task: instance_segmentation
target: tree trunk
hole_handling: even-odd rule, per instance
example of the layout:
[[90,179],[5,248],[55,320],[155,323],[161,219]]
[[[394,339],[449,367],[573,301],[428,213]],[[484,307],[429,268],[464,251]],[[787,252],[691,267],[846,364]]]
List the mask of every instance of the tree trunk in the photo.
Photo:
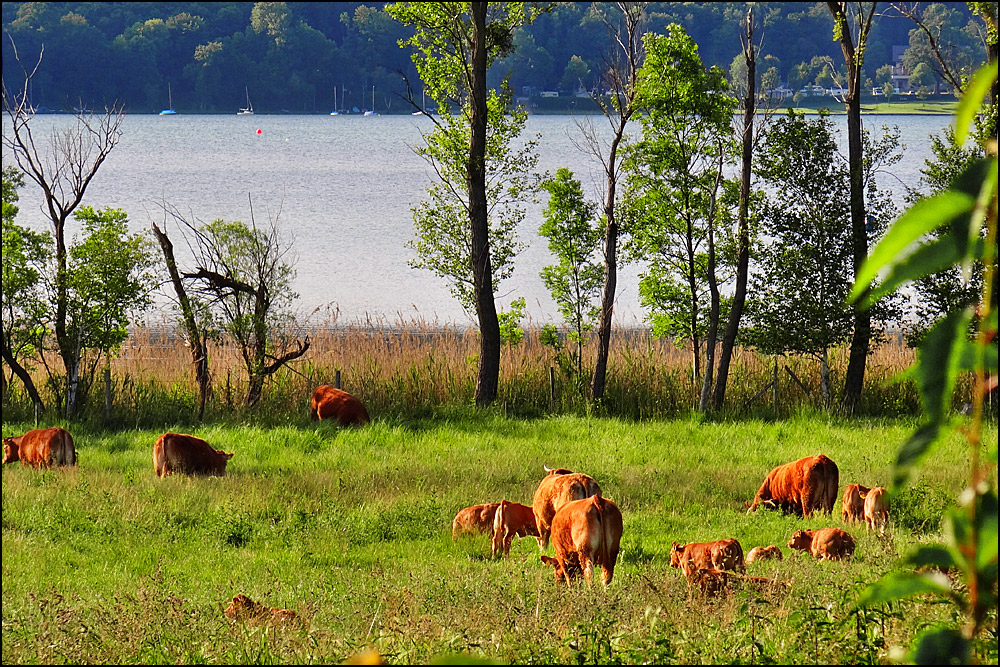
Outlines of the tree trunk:
[[485,167],[487,119],[487,96],[486,75],[487,65],[486,2],[472,2],[471,6],[474,26],[472,50],[472,75],[470,95],[470,150],[467,171],[475,304],[480,328],[480,348],[479,369],[475,393],[475,404],[480,407],[490,406],[497,398],[501,341],[492,283]]
[[191,304],[179,274],[174,256],[172,244],[167,235],[153,222],[152,229],[159,242],[164,255],[165,261],[181,310],[184,326],[190,343],[192,361],[196,380],[199,387],[199,401],[198,420],[202,421],[208,396],[211,389],[211,383],[208,370],[207,347],[200,334]]
[[729,369],[746,297],[748,277],[749,251],[749,208],[754,120],[756,111],[755,60],[752,9],[747,11],[746,36],[743,46],[747,67],[747,91],[744,103],[744,112],[742,146],[742,169],[738,211],[736,282],[731,309],[722,341],[713,401],[714,409],[719,411],[724,403]]
[[11,368],[14,373],[22,382],[36,409],[36,413],[44,411],[45,406],[28,372],[21,364],[17,362],[12,353],[4,341],[0,338],[0,355],[3,359]]
[[821,386],[824,405],[829,406],[831,397],[830,382],[830,372],[828,360],[828,351],[824,348],[820,359],[821,367]]
[[[591,384],[591,401],[599,401],[603,398],[606,384],[607,364],[609,356],[611,331],[617,280],[617,262],[618,226],[613,217],[614,213],[612,205],[610,214],[607,205],[604,211],[608,214],[605,238],[605,275],[600,318],[598,329],[598,348],[593,377]],[[614,188],[610,183],[612,177],[609,175],[609,192],[613,192]]]
[[[854,45],[843,3],[827,2],[837,26],[848,75],[848,93],[844,103],[847,109],[849,160],[851,223],[854,273],[856,277],[868,254],[868,239],[865,224],[865,210],[862,153],[862,129],[860,95],[863,60],[866,42],[876,4],[872,2],[866,18],[859,16],[858,45]],[[854,326],[842,400],[845,407],[850,413],[856,410],[862,393],[866,363],[870,347],[871,319],[870,310],[861,308],[859,300],[855,306]]]

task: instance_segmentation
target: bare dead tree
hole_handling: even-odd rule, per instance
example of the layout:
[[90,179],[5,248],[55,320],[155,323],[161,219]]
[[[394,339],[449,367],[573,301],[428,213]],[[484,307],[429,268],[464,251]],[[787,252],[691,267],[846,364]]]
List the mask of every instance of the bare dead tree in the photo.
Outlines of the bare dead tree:
[[617,2],[617,15],[614,19],[604,11],[604,3],[593,3],[591,11],[607,25],[617,48],[605,61],[604,84],[611,94],[607,101],[600,95],[595,98],[614,133],[609,145],[603,145],[593,125],[582,121],[578,122],[583,138],[583,148],[601,162],[606,176],[606,185],[602,204],[605,228],[604,243],[605,275],[600,318],[597,331],[598,349],[590,390],[591,401],[600,401],[604,396],[609,355],[613,312],[617,286],[618,252],[620,224],[616,216],[617,188],[621,175],[622,151],[626,136],[626,126],[635,114],[636,81],[642,60],[641,27],[645,14],[646,2]]
[[171,281],[181,313],[184,326],[190,347],[195,377],[199,387],[199,398],[198,421],[203,419],[206,402],[211,392],[211,377],[209,373],[207,341],[198,325],[194,308],[179,273],[173,251],[173,245],[166,233],[153,222],[151,227],[161,247]]
[[68,332],[68,256],[65,234],[66,222],[81,202],[87,188],[110,153],[119,141],[125,108],[115,102],[100,115],[80,113],[75,126],[55,134],[47,144],[39,145],[32,131],[34,116],[28,93],[31,81],[38,72],[44,52],[44,46],[31,70],[24,66],[10,35],[14,55],[24,75],[23,85],[13,90],[4,78],[2,90],[3,110],[10,120],[10,131],[3,134],[3,144],[9,151],[18,168],[41,188],[44,200],[43,211],[52,225],[55,243],[55,319],[53,323],[58,351],[65,369],[65,416],[70,419],[76,411],[79,397],[82,351],[79,338]]
[[287,306],[298,296],[289,288],[294,271],[289,260],[291,245],[282,241],[275,218],[270,220],[266,231],[258,228],[254,220],[251,201],[251,223],[215,221],[206,225],[197,225],[177,215],[192,236],[187,239],[194,255],[194,270],[179,272],[192,286],[191,290],[202,297],[218,318],[221,328],[237,345],[247,373],[248,389],[244,403],[248,407],[255,406],[262,396],[265,381],[284,366],[306,354],[311,344],[307,334],[301,340]]

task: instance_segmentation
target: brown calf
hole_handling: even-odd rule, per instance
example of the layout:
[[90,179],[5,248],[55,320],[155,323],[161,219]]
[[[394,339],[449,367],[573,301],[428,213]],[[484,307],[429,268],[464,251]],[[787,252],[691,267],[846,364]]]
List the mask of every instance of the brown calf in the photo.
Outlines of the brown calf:
[[239,594],[232,599],[225,611],[225,616],[231,619],[246,622],[252,624],[267,624],[276,625],[293,623],[300,624],[302,620],[294,611],[287,609],[272,608],[254,601],[244,594]]
[[864,497],[869,492],[869,488],[859,484],[850,484],[845,489],[842,501],[842,518],[844,522],[864,521]]
[[499,503],[487,503],[467,507],[459,510],[453,521],[453,540],[463,533],[473,532],[484,533],[494,531],[494,519]]
[[747,565],[755,561],[771,559],[783,560],[783,555],[779,547],[773,545],[763,547],[754,547],[747,553],[745,561]]
[[37,429],[29,431],[22,436],[3,438],[4,451],[3,456],[3,464],[20,461],[22,465],[49,468],[53,466],[72,466],[78,463],[73,439],[69,432],[59,426],[45,429]]
[[865,495],[863,512],[865,521],[869,528],[874,531],[878,527],[880,534],[884,534],[889,515],[889,499],[885,487],[877,487],[872,489]]
[[159,437],[153,447],[153,462],[156,473],[161,478],[176,472],[190,475],[225,476],[227,463],[233,454],[214,449],[204,440],[187,434],[165,433]]
[[367,410],[359,400],[348,392],[326,385],[322,385],[315,390],[311,398],[310,419],[314,420],[337,419],[342,426],[361,426],[369,423],[370,419]]
[[670,566],[675,567],[680,567],[686,576],[690,577],[692,572],[697,569],[705,569],[732,570],[742,572],[746,571],[743,549],[737,539],[730,538],[712,542],[680,544],[673,542],[670,554]]
[[606,588],[611,583],[619,550],[623,527],[622,513],[613,501],[596,495],[570,502],[562,506],[553,518],[551,533],[556,558],[540,555],[542,562],[553,567],[556,581],[570,583],[571,579],[582,574],[590,586],[592,579],[594,565],[602,567],[602,582]]
[[855,543],[850,534],[839,528],[824,528],[816,530],[798,530],[794,532],[788,544],[791,548],[803,551],[808,551],[816,559],[840,560],[849,558],[854,555]]
[[502,549],[504,556],[508,556],[514,535],[520,537],[535,536],[539,543],[539,549],[542,549],[541,541],[538,537],[538,533],[534,514],[531,507],[515,502],[510,502],[503,499],[496,511],[493,526],[492,553],[495,557]]

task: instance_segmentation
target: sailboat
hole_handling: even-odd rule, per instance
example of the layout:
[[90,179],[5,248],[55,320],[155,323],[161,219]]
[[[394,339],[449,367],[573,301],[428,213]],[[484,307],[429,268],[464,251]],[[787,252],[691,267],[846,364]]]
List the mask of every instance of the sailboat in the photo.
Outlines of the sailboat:
[[168,81],[168,108],[160,111],[158,115],[175,115],[178,113],[173,109],[172,102],[172,95],[170,85]]
[[375,101],[375,87],[373,84],[372,103],[372,109],[364,111],[364,116],[375,116],[380,115],[374,111]]
[[426,93],[424,88],[422,94],[422,99],[421,110],[415,111],[410,114],[416,116],[424,115],[426,113],[424,110],[426,107]]
[[236,115],[255,115],[250,101],[247,86],[246,90],[247,100],[247,106],[244,108],[240,108]]
[[337,102],[337,89],[335,85],[334,87],[334,108],[332,112],[329,114],[332,116],[339,115],[338,107]]

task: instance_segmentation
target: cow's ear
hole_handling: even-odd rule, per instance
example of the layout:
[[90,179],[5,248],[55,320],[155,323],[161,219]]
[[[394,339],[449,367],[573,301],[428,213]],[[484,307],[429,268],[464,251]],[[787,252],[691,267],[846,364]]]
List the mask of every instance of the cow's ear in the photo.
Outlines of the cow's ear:
[[226,453],[224,454],[227,460],[232,458],[234,454],[235,453]]
[[549,565],[555,567],[558,565],[558,561],[554,558],[543,555],[540,555],[540,559],[544,564]]

